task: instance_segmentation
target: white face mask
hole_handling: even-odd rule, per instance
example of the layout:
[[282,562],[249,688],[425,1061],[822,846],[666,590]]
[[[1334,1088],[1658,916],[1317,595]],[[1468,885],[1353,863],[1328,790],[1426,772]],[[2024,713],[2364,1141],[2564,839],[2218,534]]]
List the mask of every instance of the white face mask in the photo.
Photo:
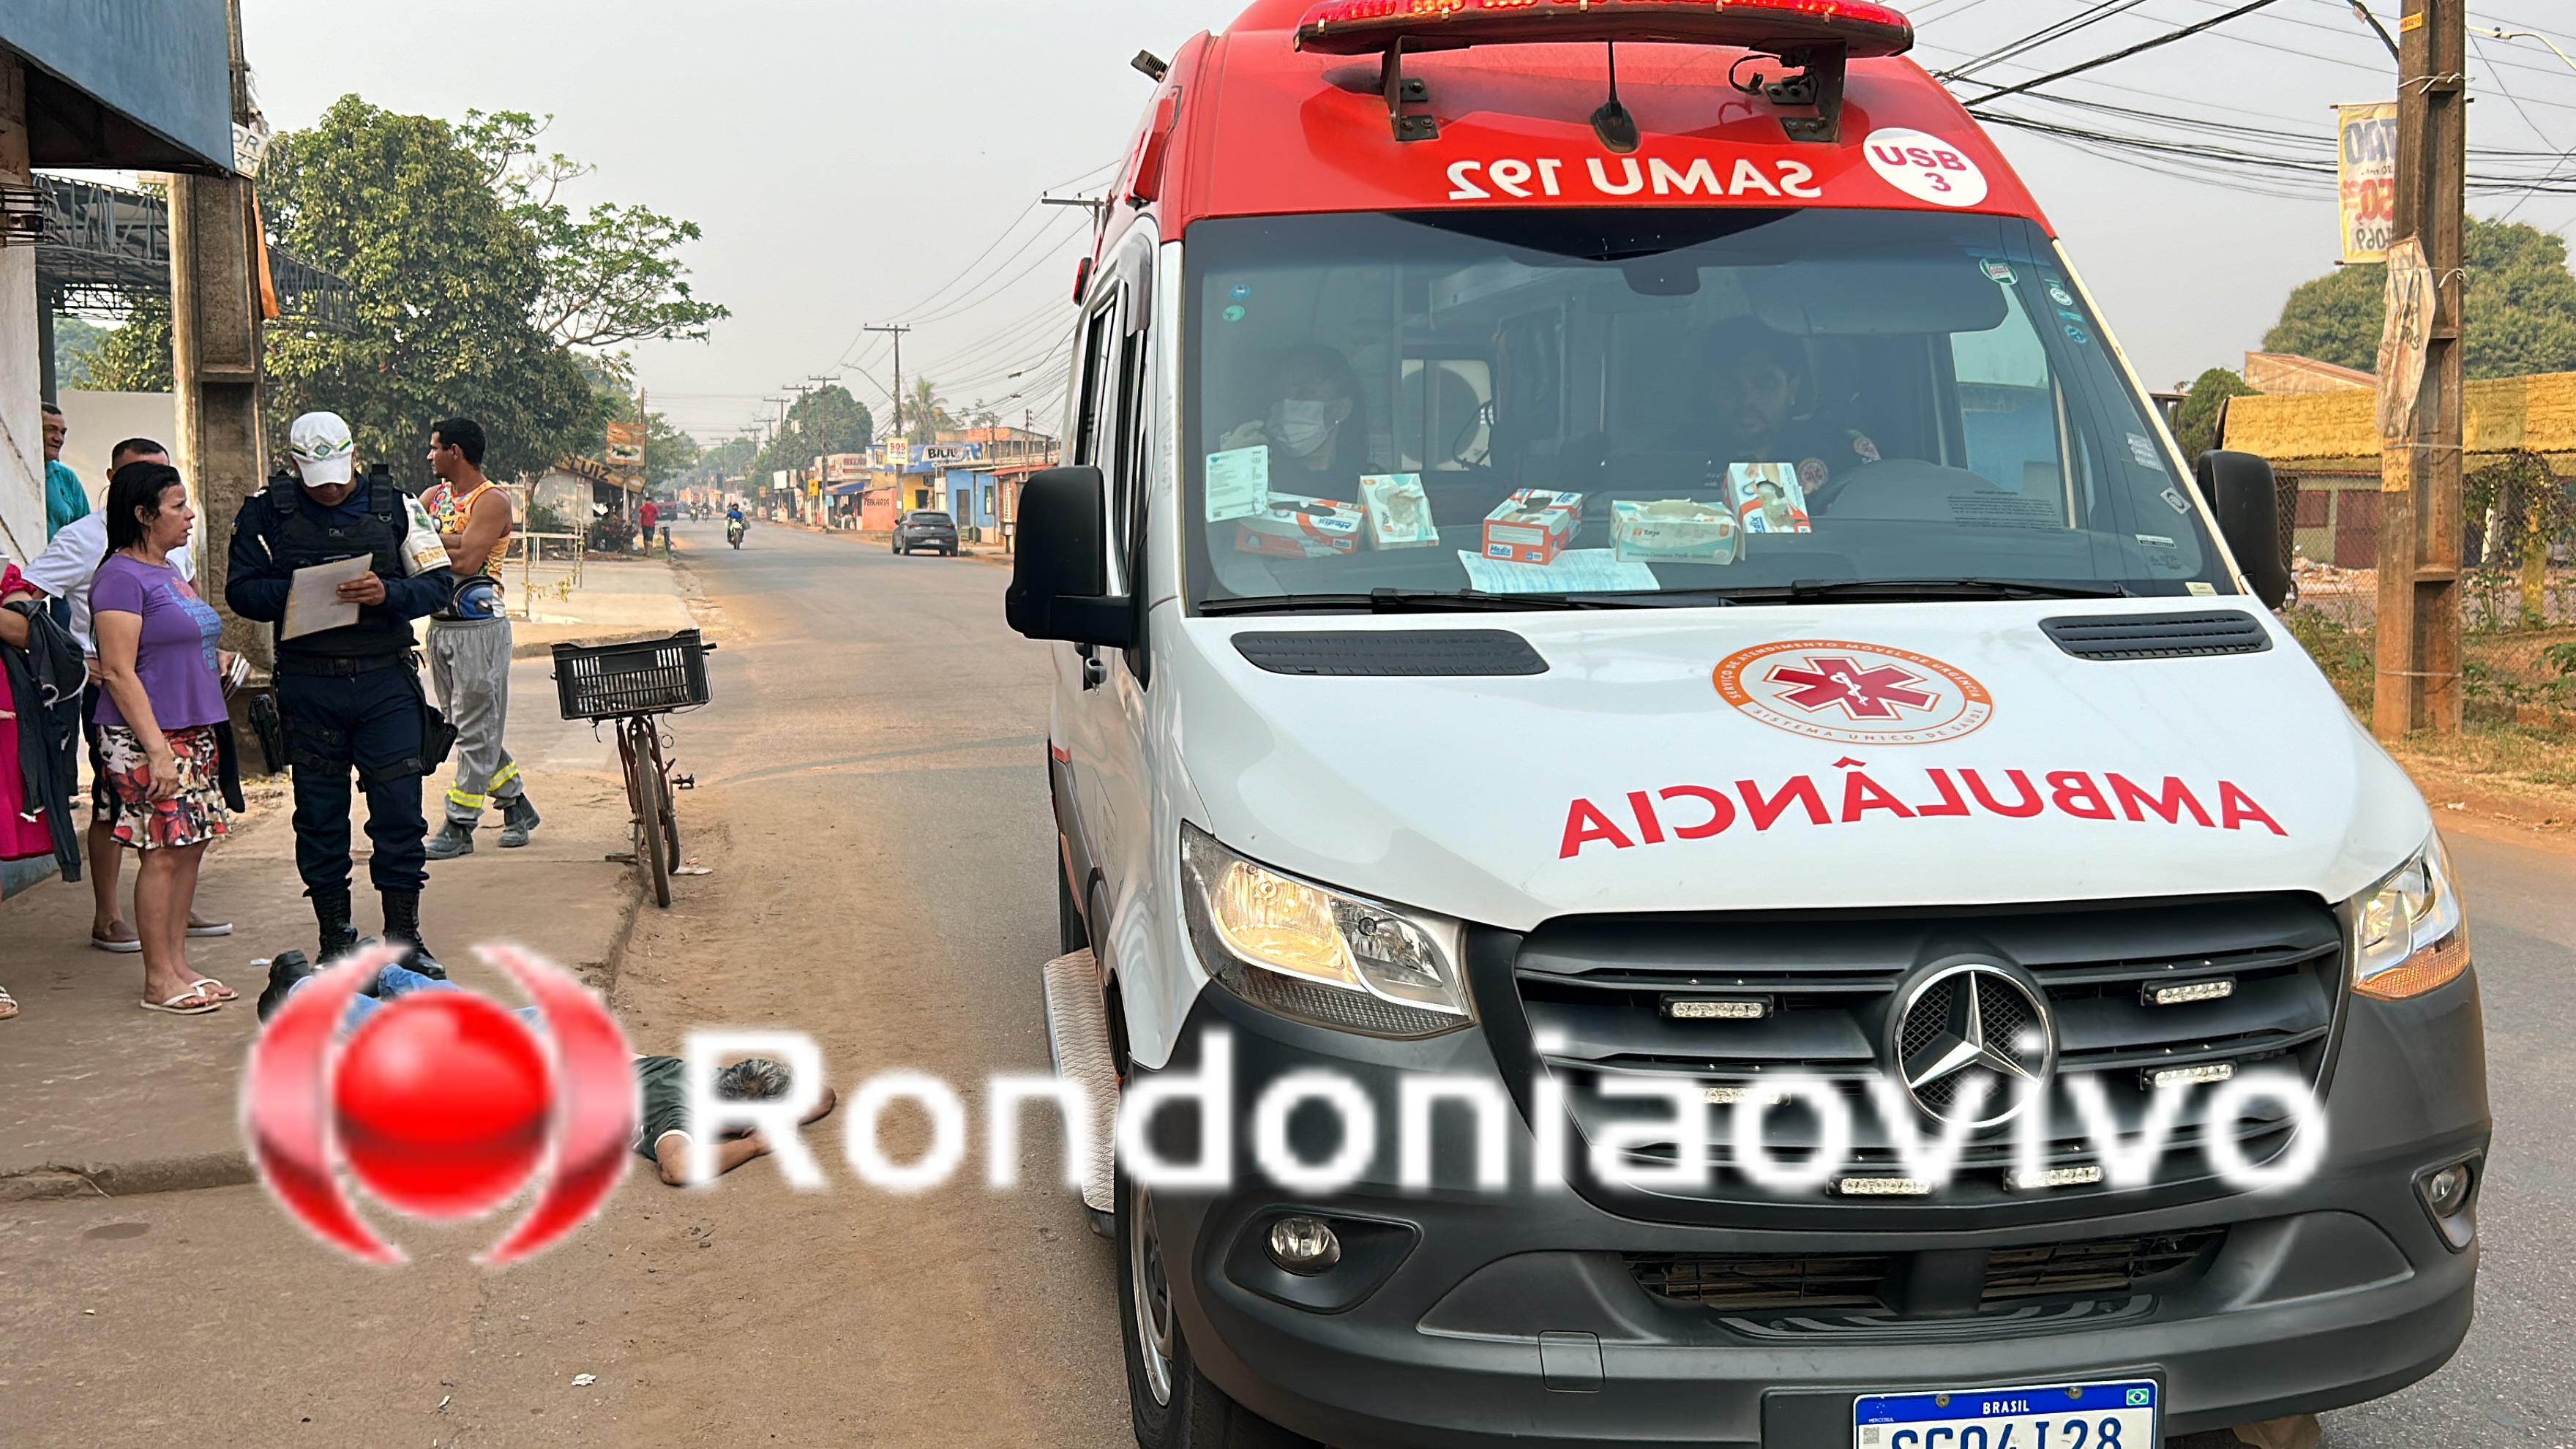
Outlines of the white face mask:
[[1296,458],[1311,456],[1326,443],[1332,432],[1329,403],[1287,400],[1275,406],[1269,425],[1268,432],[1274,444]]

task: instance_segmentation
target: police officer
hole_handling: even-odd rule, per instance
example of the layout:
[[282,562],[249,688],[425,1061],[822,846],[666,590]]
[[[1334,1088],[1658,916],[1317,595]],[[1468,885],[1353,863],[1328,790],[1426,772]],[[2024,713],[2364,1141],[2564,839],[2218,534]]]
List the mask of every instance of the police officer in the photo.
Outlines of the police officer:
[[[419,936],[419,900],[427,879],[421,779],[437,766],[425,742],[427,707],[415,668],[411,621],[431,615],[449,602],[456,583],[446,566],[410,578],[401,551],[408,525],[404,496],[385,472],[356,476],[351,431],[342,417],[324,411],[297,418],[289,434],[292,468],[244,504],[231,537],[226,599],[244,619],[276,624],[277,701],[289,739],[298,869],[320,925],[321,959],[328,961],[357,945],[350,893],[351,771],[367,795],[372,879],[382,899],[385,939],[410,944],[417,960],[430,957]],[[371,559],[371,572],[336,587],[338,602],[360,606],[356,622],[286,638],[289,590],[297,570],[357,557]]]

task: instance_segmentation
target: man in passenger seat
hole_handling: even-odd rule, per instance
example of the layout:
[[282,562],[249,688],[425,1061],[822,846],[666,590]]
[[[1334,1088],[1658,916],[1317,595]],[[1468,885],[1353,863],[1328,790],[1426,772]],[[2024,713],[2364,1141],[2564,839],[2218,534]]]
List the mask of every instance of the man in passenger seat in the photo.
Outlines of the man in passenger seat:
[[1710,374],[1716,425],[1712,467],[1735,463],[1786,463],[1794,466],[1812,508],[1827,507],[1840,482],[1855,470],[1881,459],[1877,446],[1866,434],[1819,417],[1797,415],[1801,406],[1812,406],[1814,389],[1806,351],[1796,339],[1774,331],[1749,316],[1721,321],[1708,335],[1703,355]]

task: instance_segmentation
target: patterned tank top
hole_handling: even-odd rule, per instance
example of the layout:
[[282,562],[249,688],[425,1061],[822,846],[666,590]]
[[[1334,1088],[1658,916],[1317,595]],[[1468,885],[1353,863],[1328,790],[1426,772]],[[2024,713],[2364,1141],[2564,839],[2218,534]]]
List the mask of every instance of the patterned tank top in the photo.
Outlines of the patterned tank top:
[[[460,535],[464,533],[473,508],[483,495],[497,490],[498,486],[487,481],[459,496],[447,482],[437,483],[420,497],[420,502],[439,532],[445,535]],[[480,575],[498,580],[500,562],[507,550],[511,535],[507,529],[479,563],[459,564],[454,571],[461,578]]]

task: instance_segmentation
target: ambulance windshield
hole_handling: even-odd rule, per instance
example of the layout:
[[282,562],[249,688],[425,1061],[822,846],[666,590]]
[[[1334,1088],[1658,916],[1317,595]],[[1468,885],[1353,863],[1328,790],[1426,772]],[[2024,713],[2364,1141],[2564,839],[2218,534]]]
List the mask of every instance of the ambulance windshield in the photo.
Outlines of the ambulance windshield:
[[1578,211],[1306,216],[1205,221],[1189,229],[1183,510],[1192,606],[1216,613],[1287,609],[1502,595],[1542,608],[1554,595],[1637,605],[1818,596],[1817,583],[1878,598],[1929,582],[1925,597],[2236,593],[2185,492],[2191,487],[2040,228],[2012,218],[1814,209],[1791,211]]

